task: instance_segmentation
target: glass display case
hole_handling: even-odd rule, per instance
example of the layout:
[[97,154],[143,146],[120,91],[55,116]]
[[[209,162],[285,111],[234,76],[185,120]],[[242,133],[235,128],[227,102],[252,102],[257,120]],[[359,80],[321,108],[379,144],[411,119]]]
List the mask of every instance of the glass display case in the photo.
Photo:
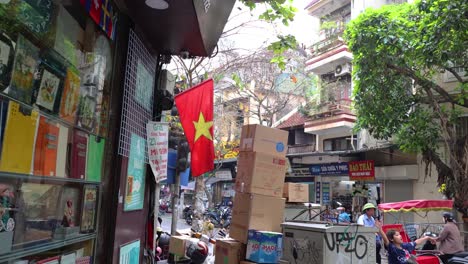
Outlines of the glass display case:
[[95,248],[101,179],[103,173],[104,149],[107,137],[112,56],[112,44],[107,35],[93,21],[80,1],[28,0],[0,1],[0,242],[0,263],[92,263]]

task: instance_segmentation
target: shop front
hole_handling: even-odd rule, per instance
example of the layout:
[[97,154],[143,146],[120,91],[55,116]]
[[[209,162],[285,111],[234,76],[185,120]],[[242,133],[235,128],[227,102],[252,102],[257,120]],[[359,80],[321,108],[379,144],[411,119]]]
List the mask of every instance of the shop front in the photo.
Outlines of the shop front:
[[[85,0],[57,1],[7,0],[0,3],[0,263],[129,263],[142,263],[147,240],[146,227],[150,221],[151,201],[154,179],[147,168],[146,137],[144,128],[148,121],[156,120],[165,106],[162,90],[166,89],[159,80],[163,66],[169,55],[187,51],[190,55],[209,56],[214,49],[234,2],[213,3],[207,10],[200,8],[201,1],[191,1],[181,9],[179,4],[167,7],[166,12],[145,6],[139,6],[146,1],[123,1]],[[186,22],[201,20],[183,34],[172,27],[161,27],[159,21],[176,21],[181,28],[182,16]],[[152,23],[141,20],[143,16],[150,16]],[[192,8],[190,15],[181,11]]]
[[101,195],[105,161],[108,157],[105,152],[109,134],[109,108],[114,46],[114,20],[111,5],[100,6],[102,12],[106,12],[107,16],[102,18],[90,15],[86,6],[78,1],[25,1],[11,0],[0,3],[0,176],[0,263],[91,263],[94,259],[98,226],[97,222],[101,216],[99,204]]

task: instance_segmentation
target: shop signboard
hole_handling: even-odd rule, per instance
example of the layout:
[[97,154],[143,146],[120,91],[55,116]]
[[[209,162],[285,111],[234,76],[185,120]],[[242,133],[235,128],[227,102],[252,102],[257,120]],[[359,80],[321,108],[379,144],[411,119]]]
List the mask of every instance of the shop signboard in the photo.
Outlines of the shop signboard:
[[348,162],[343,162],[339,163],[318,164],[311,165],[310,170],[311,175],[318,176],[345,176],[349,174],[348,166]]
[[322,185],[322,204],[326,205],[330,204],[330,183],[328,182],[323,182]]
[[143,205],[145,186],[144,175],[145,177],[145,140],[141,137],[137,135],[132,133],[131,138],[130,154],[128,159],[128,163],[127,176],[125,197],[124,210],[127,211],[138,210],[143,209]]
[[355,161],[349,162],[349,174],[350,180],[355,181],[374,181],[375,179],[375,172],[374,161],[372,160],[366,160],[364,161]]
[[232,175],[231,170],[227,169],[228,170],[222,170],[216,171],[215,176],[216,178],[224,180],[232,180]]
[[168,123],[154,122],[150,121],[147,125],[148,154],[149,162],[156,182],[159,183],[159,182],[167,179],[168,159],[168,145],[169,125]]

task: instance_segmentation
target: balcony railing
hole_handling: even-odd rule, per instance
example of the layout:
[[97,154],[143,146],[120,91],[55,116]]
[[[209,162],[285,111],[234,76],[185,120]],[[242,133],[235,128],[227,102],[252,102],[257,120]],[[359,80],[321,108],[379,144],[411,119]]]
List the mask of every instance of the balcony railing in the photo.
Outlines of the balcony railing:
[[318,42],[312,45],[311,48],[312,57],[314,57],[325,53],[345,44],[342,38],[341,38],[343,31],[334,34],[325,39]]
[[349,99],[339,99],[341,100],[336,100],[323,103],[318,106],[310,111],[309,114],[312,118],[316,117],[318,118],[325,114],[332,115],[340,113],[351,113],[351,100]]
[[292,145],[288,146],[288,154],[297,154],[315,152],[316,150],[316,148],[315,143],[313,144],[302,144]]

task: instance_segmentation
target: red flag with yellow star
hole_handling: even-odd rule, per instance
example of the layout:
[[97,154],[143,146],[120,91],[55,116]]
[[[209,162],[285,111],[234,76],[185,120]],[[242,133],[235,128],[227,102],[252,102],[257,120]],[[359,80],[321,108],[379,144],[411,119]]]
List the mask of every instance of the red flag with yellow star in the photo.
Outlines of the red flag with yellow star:
[[175,97],[175,102],[179,113],[180,121],[184,130],[185,135],[190,147],[191,153],[191,170],[192,176],[196,177],[201,175],[214,169],[214,159],[215,157],[213,139],[213,92],[214,94],[213,80],[210,79],[188,90],[181,93]]

